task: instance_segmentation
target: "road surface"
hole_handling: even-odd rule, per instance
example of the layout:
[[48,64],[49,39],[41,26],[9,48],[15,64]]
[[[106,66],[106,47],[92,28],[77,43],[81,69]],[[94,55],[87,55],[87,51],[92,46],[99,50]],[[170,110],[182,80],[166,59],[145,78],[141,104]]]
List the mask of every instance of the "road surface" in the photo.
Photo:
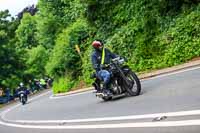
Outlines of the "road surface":
[[199,133],[200,131],[200,67],[195,67],[168,74],[163,75],[141,81],[142,89],[141,95],[134,97],[122,97],[108,102],[104,102],[100,99],[96,98],[94,94],[90,91],[71,95],[54,98],[51,92],[47,92],[28,101],[28,105],[23,106],[17,103],[11,107],[7,107],[0,111],[0,133],[67,133],[105,133],[109,132],[116,133],[126,133],[130,132],[141,133],[179,133],[177,132],[186,133]]

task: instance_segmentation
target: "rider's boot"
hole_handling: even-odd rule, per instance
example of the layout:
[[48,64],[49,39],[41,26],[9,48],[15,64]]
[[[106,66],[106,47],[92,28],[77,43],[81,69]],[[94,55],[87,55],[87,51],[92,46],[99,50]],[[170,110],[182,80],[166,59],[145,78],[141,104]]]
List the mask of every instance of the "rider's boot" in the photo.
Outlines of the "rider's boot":
[[103,94],[106,96],[112,96],[114,94],[111,92],[110,85],[108,84],[104,84],[103,87]]
[[101,90],[99,85],[97,85],[99,84],[95,82],[91,84],[93,85],[95,89],[95,93],[101,93]]

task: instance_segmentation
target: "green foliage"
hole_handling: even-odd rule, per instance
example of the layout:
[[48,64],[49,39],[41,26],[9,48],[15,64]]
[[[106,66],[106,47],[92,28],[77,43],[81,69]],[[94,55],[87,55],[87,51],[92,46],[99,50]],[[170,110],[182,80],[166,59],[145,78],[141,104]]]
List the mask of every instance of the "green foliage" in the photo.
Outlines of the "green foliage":
[[78,20],[70,26],[65,29],[58,37],[56,41],[56,44],[53,50],[46,68],[47,73],[51,75],[56,75],[71,74],[71,76],[79,75],[80,70],[81,66],[81,60],[80,56],[76,50],[75,47],[75,45],[79,45],[80,48],[82,52],[82,50],[84,47],[85,46],[81,46],[81,42],[88,36],[88,27],[85,20],[79,19],[81,20]]
[[53,92],[54,94],[59,93],[67,92],[68,91],[74,86],[75,83],[76,82],[66,77],[61,77],[59,78],[55,81],[54,80],[53,87]]
[[74,22],[79,18],[82,17],[84,12],[85,12],[85,8],[83,4],[79,1],[81,0],[61,0],[62,2],[66,4],[67,5],[63,8],[64,16],[62,18],[63,23],[65,23],[65,26],[70,24]]
[[20,83],[22,79],[21,78],[20,79],[18,75],[14,74],[13,73],[10,77],[9,75],[9,78],[7,78],[2,81],[2,85],[6,87],[10,87],[12,90],[16,88],[19,83]]
[[37,31],[37,36],[39,43],[40,44],[47,48],[52,48],[54,45],[54,43],[57,33],[59,33],[63,24],[61,20],[61,19],[64,15],[63,9],[65,5],[64,4],[64,3],[59,0],[55,1],[51,0],[48,1],[44,0],[39,0],[38,5],[39,12],[36,17],[37,17],[37,27],[38,33]]
[[188,14],[182,14],[176,19],[176,23],[171,26],[170,27],[167,31],[161,34],[162,35],[157,38],[158,44],[159,42],[161,46],[164,46],[165,52],[165,54],[163,56],[163,60],[167,66],[171,66],[174,65],[179,64],[188,60],[192,58],[200,55],[200,15],[199,17],[200,9],[200,5],[196,10]]
[[[93,49],[92,47],[89,47],[85,50],[83,58],[82,61],[83,59],[82,66],[82,76],[81,78],[85,83],[90,85],[93,81],[93,79],[90,79],[90,76],[94,70],[93,71],[91,60],[91,54]],[[90,45],[92,41],[92,39],[91,39],[86,42],[89,46],[91,46]]]
[[45,66],[48,59],[48,52],[42,45],[38,45],[38,46],[31,49],[27,51],[28,56],[27,54],[26,65],[27,67],[26,74],[31,75],[38,77],[41,77],[45,75]]
[[17,20],[13,20],[11,21],[9,20],[10,16],[9,12],[7,10],[5,11],[1,11],[0,14],[0,67],[1,65],[0,74],[0,86],[4,86],[15,87],[16,83],[16,82],[20,77],[24,67],[22,63],[21,56],[18,50],[19,49],[15,49],[16,47],[15,31],[19,23]]
[[75,0],[60,0],[54,1],[52,0],[48,1],[44,0],[40,0],[38,4],[39,10],[40,12],[38,13],[37,20],[37,30],[38,28],[37,36],[40,44],[47,48],[53,48],[55,44],[55,41],[59,35],[63,30],[64,29],[72,23],[76,21],[76,19],[77,19],[82,16],[82,12],[84,12],[83,7],[80,3],[79,1]]
[[[91,32],[92,34],[88,40],[84,42],[87,47],[92,42],[93,38],[101,38],[106,40],[106,46],[113,49],[111,50],[118,54],[128,58],[128,65],[133,69],[137,71],[142,71],[151,69],[155,69],[178,64],[199,55],[198,51],[199,47],[199,41],[197,36],[196,39],[190,39],[187,48],[182,46],[187,43],[182,38],[178,39],[179,37],[183,36],[188,29],[192,31],[196,30],[192,26],[188,27],[184,23],[184,21],[189,22],[197,27],[199,27],[197,23],[199,21],[196,14],[193,19],[185,20],[187,13],[190,13],[194,11],[196,2],[190,2],[178,0],[179,1],[165,0],[155,0],[151,1],[143,0],[135,0],[137,1],[122,0],[117,1],[113,0],[101,1],[81,0],[84,1],[86,6],[85,15],[90,25],[95,28]],[[92,81],[89,77],[93,70],[91,66],[91,62],[90,57],[92,50],[91,46],[84,49],[84,53],[82,57],[82,64],[80,67],[82,72],[81,77],[87,84],[91,84]],[[163,39],[166,35],[170,38],[172,37],[168,35],[175,26],[177,28],[175,34],[177,39],[176,43],[172,44],[168,44],[164,43]],[[76,71],[78,70],[73,68],[66,65],[66,69],[70,68]],[[183,32],[176,32],[177,29],[184,29]],[[188,39],[192,36],[184,36]],[[182,24],[181,28],[179,23],[183,23]],[[75,78],[75,80],[81,78],[78,76],[80,78]],[[181,20],[183,22],[178,22]],[[189,53],[186,51],[190,51]]]
[[31,48],[38,45],[38,43],[36,37],[36,31],[37,33],[36,26],[36,22],[35,17],[30,15],[29,13],[25,13],[24,15],[23,13],[23,19],[22,17],[21,23],[16,31],[16,37],[18,38],[19,42],[19,47],[30,48]]

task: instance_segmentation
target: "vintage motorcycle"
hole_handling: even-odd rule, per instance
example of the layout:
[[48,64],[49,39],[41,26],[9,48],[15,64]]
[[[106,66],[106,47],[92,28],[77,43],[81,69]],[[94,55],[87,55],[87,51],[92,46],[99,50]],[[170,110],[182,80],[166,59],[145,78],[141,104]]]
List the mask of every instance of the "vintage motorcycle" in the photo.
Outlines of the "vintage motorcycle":
[[[126,65],[124,65],[125,59],[123,58],[118,57],[116,58],[111,60],[111,63],[107,65],[106,70],[108,70],[111,74],[111,84],[110,91],[111,91],[113,95],[109,96],[105,95],[102,93],[96,93],[96,96],[103,99],[105,101],[111,100],[114,96],[125,94],[129,96],[136,96],[140,94],[141,90],[141,84],[139,79],[135,73]],[[93,84],[96,90],[103,90],[103,86],[101,80],[100,83],[95,82],[98,81],[96,80]],[[92,77],[95,77],[97,80],[98,78],[96,75]]]
[[22,105],[25,105],[27,101],[27,95],[25,91],[20,91],[18,92],[20,103],[21,101]]

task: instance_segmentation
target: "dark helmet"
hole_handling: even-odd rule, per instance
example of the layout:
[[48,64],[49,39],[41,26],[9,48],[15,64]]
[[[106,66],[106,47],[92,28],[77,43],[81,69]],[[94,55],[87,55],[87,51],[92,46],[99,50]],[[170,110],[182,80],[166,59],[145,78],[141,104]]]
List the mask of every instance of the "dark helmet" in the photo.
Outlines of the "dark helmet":
[[96,49],[98,49],[102,48],[103,44],[101,41],[97,40],[96,40],[92,42],[92,46]]

